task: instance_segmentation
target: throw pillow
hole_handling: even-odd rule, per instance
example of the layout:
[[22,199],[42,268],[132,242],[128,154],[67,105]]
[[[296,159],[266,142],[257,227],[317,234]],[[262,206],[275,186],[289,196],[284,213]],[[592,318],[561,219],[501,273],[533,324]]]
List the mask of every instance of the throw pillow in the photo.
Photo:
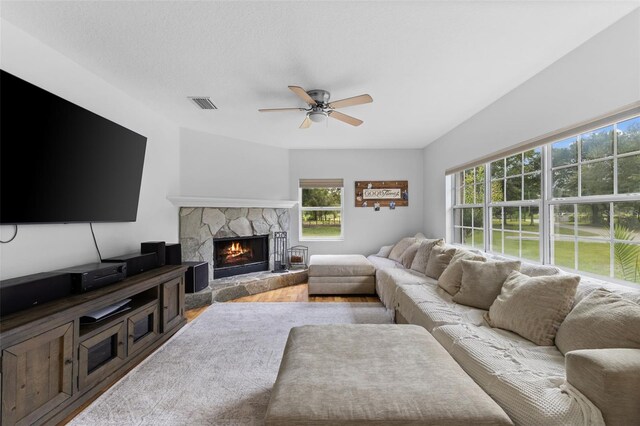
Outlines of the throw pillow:
[[601,288],[594,291],[577,304],[567,316],[565,320],[560,326],[555,341],[557,347],[564,354],[571,351],[582,349],[629,348],[640,349],[640,305],[622,296]]
[[514,332],[538,345],[545,346],[552,346],[559,327],[571,309],[580,277],[576,275],[563,275],[531,277],[514,270],[507,278],[503,285],[500,293],[484,317],[491,327],[497,327]]
[[540,265],[528,263],[522,263],[520,271],[521,273],[530,277],[546,276],[557,275],[560,271],[557,267],[549,265]]
[[416,242],[410,246],[405,251],[402,255],[400,261],[403,265],[404,267],[408,269],[410,268],[412,263],[421,244],[421,242]]
[[460,289],[462,276],[462,265],[460,261],[461,259],[480,261],[484,262],[487,259],[484,257],[464,249],[459,249],[453,257],[451,261],[438,280],[438,286],[451,295],[455,295]]
[[422,240],[419,248],[410,267],[413,270],[424,274],[425,272],[431,251],[434,246],[444,244],[444,239],[425,239],[427,240]]
[[457,303],[482,309],[488,310],[501,291],[503,283],[512,271],[518,271],[521,265],[520,261],[486,262],[467,260],[461,260],[463,272],[461,282],[460,290],[454,295],[452,300]]
[[417,240],[425,240],[426,238],[426,237],[423,233],[419,232],[415,234],[414,237]]
[[399,262],[404,251],[417,241],[414,237],[407,237],[402,239],[397,243],[395,244],[388,257],[390,259]]
[[382,246],[379,251],[379,252],[374,255],[378,257],[388,258],[390,253],[394,246],[393,245],[389,245],[387,246]]
[[434,245],[431,250],[424,274],[435,279],[439,279],[439,278],[450,262],[456,252],[456,248],[449,246],[442,246]]

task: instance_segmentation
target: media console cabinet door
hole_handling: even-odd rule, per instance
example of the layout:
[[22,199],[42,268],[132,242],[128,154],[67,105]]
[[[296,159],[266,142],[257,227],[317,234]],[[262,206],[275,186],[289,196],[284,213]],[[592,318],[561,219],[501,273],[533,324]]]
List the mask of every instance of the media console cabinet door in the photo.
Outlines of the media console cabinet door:
[[95,384],[101,381],[123,364],[125,360],[125,323],[122,321],[104,330],[92,337],[80,342],[79,349],[79,364],[78,387],[82,390]]
[[73,322],[70,322],[33,337],[27,340],[2,350],[2,425],[23,425],[31,424],[72,396],[73,370]]
[[179,324],[183,320],[184,314],[184,297],[185,293],[184,280],[183,278],[177,278],[163,284],[162,292],[163,308],[163,333]]

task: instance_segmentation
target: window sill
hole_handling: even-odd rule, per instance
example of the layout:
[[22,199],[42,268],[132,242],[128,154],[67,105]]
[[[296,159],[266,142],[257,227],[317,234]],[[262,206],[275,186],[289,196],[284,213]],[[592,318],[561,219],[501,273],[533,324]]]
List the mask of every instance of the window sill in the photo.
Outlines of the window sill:
[[341,238],[299,238],[298,242],[337,242],[344,241],[344,238],[340,237]]

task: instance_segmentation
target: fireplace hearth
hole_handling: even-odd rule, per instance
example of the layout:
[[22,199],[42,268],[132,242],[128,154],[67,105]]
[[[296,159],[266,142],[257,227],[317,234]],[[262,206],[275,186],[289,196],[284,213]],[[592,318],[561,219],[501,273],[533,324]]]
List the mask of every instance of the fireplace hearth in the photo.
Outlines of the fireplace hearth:
[[269,270],[269,235],[257,235],[259,236],[221,238],[213,239],[213,265],[214,279],[249,273]]

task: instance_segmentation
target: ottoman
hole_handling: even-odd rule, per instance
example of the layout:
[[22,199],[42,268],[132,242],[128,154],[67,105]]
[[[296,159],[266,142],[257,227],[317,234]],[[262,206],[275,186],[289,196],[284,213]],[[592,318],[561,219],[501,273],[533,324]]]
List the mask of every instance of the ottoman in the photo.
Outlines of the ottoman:
[[311,255],[309,265],[309,294],[375,294],[375,266],[365,257],[361,255]]
[[277,378],[272,391],[265,419],[267,425],[362,425],[366,424],[425,425],[513,425],[508,416],[462,369],[427,331],[421,327],[412,325],[314,325],[291,328]]

